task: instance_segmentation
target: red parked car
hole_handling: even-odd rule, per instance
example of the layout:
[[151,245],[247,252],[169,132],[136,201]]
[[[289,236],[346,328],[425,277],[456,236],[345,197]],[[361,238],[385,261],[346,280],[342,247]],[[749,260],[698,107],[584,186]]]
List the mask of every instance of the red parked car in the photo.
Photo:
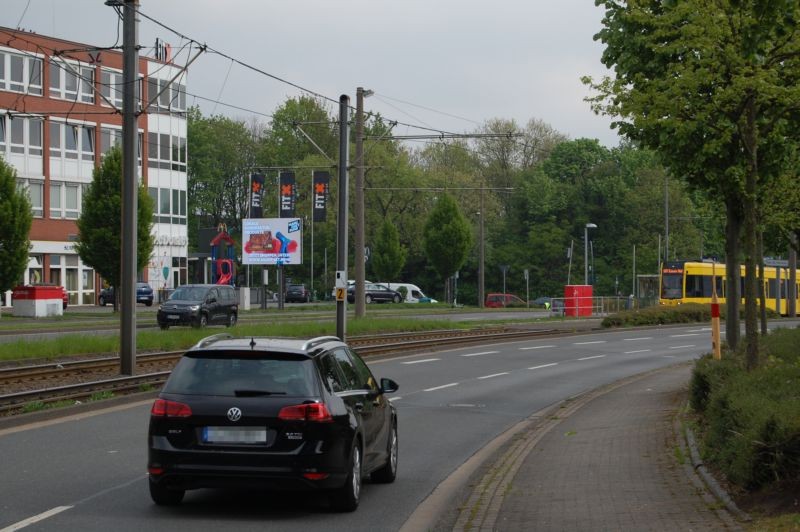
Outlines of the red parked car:
[[496,293],[491,293],[486,296],[485,307],[490,308],[520,307],[525,307],[526,305],[524,300],[512,294]]

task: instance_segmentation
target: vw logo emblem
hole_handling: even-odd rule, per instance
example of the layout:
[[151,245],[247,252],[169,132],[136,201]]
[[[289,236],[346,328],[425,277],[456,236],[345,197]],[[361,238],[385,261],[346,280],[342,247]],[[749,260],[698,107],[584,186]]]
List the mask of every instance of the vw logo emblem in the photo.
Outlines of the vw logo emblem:
[[241,419],[242,415],[242,411],[237,407],[231,407],[227,412],[227,416],[229,420],[235,422]]

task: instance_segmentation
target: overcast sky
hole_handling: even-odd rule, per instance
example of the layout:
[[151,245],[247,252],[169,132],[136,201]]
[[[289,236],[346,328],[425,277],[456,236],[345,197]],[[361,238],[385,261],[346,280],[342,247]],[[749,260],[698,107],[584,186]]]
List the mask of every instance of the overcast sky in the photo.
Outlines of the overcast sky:
[[[610,148],[619,144],[608,118],[595,116],[583,100],[589,91],[579,82],[582,75],[602,76],[606,71],[599,61],[603,49],[592,37],[599,30],[603,11],[590,0],[324,0],[140,0],[140,11],[186,36],[266,72],[336,100],[347,93],[355,104],[355,87],[362,86],[376,93],[365,101],[365,108],[395,120],[453,132],[470,131],[490,118],[513,119],[522,124],[535,117],[572,138],[595,138]],[[0,25],[94,45],[109,46],[117,42],[117,15],[101,0],[1,0]],[[288,97],[299,96],[299,89],[248,70],[214,54],[203,54],[190,66],[187,92],[268,115]],[[142,17],[139,29],[140,45],[151,48],[158,36],[170,43],[176,52],[188,41]],[[205,114],[220,113],[237,118],[249,118],[248,113],[188,96],[189,104],[198,103]],[[398,127],[395,134],[418,134],[422,131]],[[185,62],[188,50],[176,60]]]

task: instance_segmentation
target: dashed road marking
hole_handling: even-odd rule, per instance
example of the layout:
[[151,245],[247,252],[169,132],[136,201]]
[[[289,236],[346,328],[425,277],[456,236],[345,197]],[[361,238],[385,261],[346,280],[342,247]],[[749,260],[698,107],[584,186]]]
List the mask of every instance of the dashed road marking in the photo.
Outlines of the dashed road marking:
[[456,386],[460,383],[450,383],[448,384],[439,386],[426,389],[422,391],[429,392],[439,390],[455,386]]
[[530,367],[526,369],[530,370],[534,370],[549,367],[558,365],[558,363],[548,363],[550,364],[546,364]]
[[519,348],[519,350],[531,350],[549,348],[554,348],[557,346],[551,345],[545,345],[541,346],[537,346],[523,347]]
[[692,336],[696,336],[700,334],[698,333],[692,333],[690,334],[682,334],[670,335],[671,338],[687,337]]
[[496,354],[500,352],[498,351],[487,351],[483,352],[473,353],[467,354],[463,354],[459,356],[465,357],[484,356],[482,355]]
[[681,349],[686,348],[697,347],[694,345],[684,345],[680,346],[675,346],[668,348],[671,349]]
[[599,340],[599,341],[576,342],[571,345],[585,345],[596,344],[605,343],[607,342],[603,340]]
[[427,359],[408,361],[402,362],[402,364],[410,365],[413,364],[425,363],[430,362],[437,361],[441,360],[438,358],[429,358],[431,359]]
[[58,506],[47,511],[18,522],[0,530],[0,532],[13,532],[21,529],[63,512],[72,508],[74,506]]
[[650,340],[653,338],[651,337],[639,337],[637,338],[626,338],[622,340],[627,341],[633,341],[646,340]]
[[597,355],[595,356],[584,357],[576,360],[582,361],[599,358],[602,358],[606,356],[607,355]]
[[633,354],[646,352],[650,352],[652,350],[648,349],[643,349],[645,350],[636,350],[632,351],[624,352],[624,354]]
[[498,373],[484,376],[478,377],[478,380],[482,380],[510,374],[508,373],[510,372],[501,372],[503,373]]

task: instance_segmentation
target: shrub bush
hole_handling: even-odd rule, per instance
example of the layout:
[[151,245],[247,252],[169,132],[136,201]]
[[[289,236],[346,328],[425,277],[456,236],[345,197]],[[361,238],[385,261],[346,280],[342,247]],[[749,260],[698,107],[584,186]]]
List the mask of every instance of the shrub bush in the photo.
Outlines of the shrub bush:
[[[614,327],[652,325],[710,322],[711,318],[711,304],[688,303],[683,305],[671,306],[656,306],[633,310],[622,311],[604,318],[600,325],[606,328]],[[779,315],[768,308],[767,313],[768,318],[775,318]],[[726,312],[725,305],[720,304],[720,313],[723,318]],[[742,305],[741,314],[745,310]]]
[[800,329],[780,329],[761,339],[762,351],[757,369],[749,372],[745,369],[743,353],[724,352],[722,361],[714,361],[707,355],[696,362],[690,385],[690,404],[700,416],[704,430],[701,441],[703,457],[718,467],[731,481],[744,488],[754,489],[787,479],[793,480],[800,477],[800,356],[797,346],[800,341]]
[[707,430],[703,443],[704,456],[719,466],[730,480],[743,487],[753,489],[785,479],[796,479],[800,474],[800,374],[800,367],[794,366],[776,365],[748,373],[740,372],[731,376],[725,384],[711,394],[707,409]]

